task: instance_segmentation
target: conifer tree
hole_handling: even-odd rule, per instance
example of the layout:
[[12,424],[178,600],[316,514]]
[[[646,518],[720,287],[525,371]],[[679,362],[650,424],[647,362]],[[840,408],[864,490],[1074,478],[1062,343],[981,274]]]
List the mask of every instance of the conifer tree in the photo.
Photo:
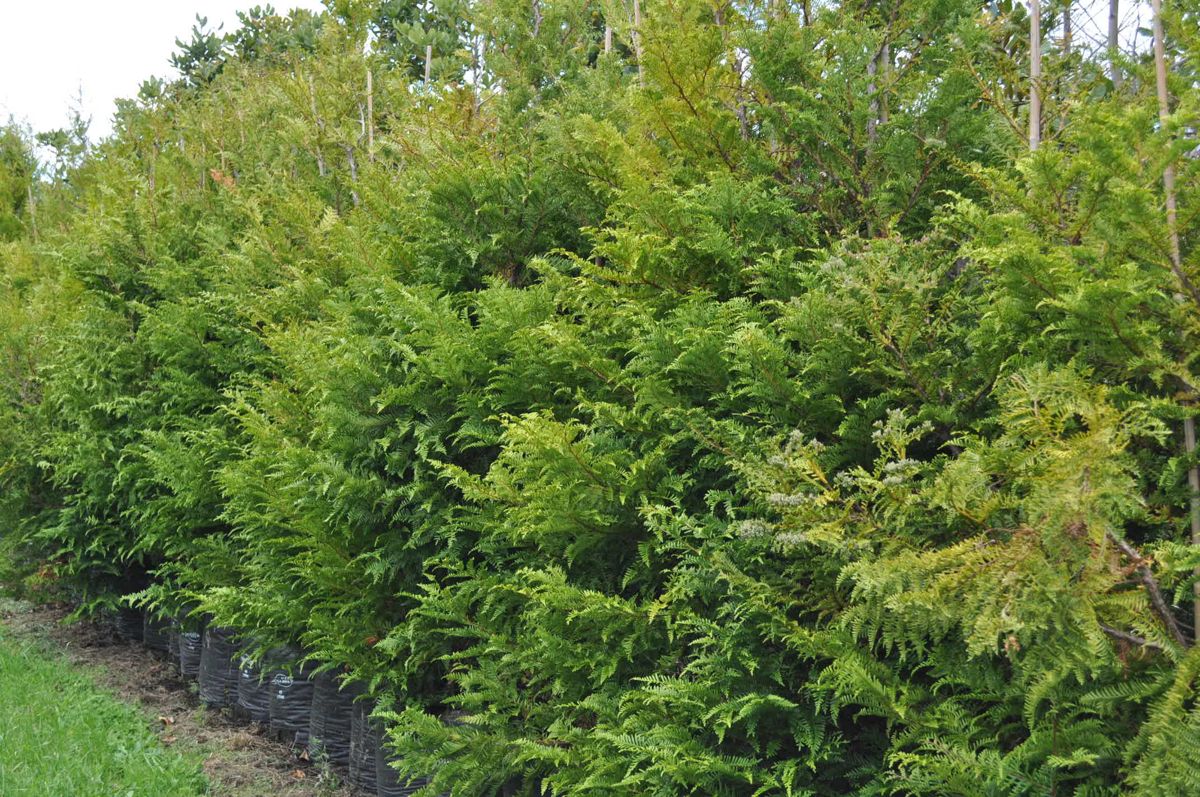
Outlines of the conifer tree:
[[1190,78],[1200,52],[1187,7],[1158,17],[1157,58],[1084,47],[1078,12],[1056,46],[1055,9],[957,2],[865,3],[335,2],[319,15],[251,9],[225,37],[201,24],[176,55],[180,82],[152,81],[119,108],[114,136],[93,146],[66,135],[56,177],[24,172],[19,135],[0,164],[38,199],[38,240],[27,200],[0,185],[14,221],[0,247],[0,500],[2,577],[62,589],[84,615],[128,603],[201,612],[268,647],[289,642],[373,693],[403,775],[432,778],[423,795],[1192,794],[1197,790],[1197,648],[1190,616],[1200,557],[1190,531],[1196,462],[1170,432],[1191,427],[1198,306],[1190,298],[1198,169],[1188,126],[1200,98]]

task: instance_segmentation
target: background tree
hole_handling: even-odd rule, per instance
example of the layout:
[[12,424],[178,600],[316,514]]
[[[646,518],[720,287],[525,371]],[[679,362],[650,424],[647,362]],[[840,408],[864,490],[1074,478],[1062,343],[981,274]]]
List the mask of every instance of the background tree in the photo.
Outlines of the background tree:
[[27,132],[12,120],[0,130],[0,240],[14,240],[27,230],[32,235],[36,228],[36,208],[34,190],[36,175],[36,161]]

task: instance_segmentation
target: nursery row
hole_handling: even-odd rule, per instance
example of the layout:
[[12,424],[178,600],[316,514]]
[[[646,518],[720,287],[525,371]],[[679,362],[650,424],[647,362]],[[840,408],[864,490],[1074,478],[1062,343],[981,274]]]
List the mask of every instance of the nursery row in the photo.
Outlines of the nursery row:
[[192,620],[169,620],[132,609],[122,609],[113,615],[114,630],[126,642],[141,642],[147,649],[166,656],[179,678],[198,682],[200,700],[211,709],[230,709],[234,717],[262,725],[273,738],[285,743],[317,765],[331,769],[364,794],[397,797],[414,794],[427,783],[428,779],[401,780],[381,742],[384,735],[384,721],[373,716],[379,706],[361,683],[345,683],[337,677],[336,670],[323,669],[306,660],[299,646],[279,647],[264,651],[257,649],[250,636]]
[[[199,27],[176,53],[177,81],[152,80],[118,109],[112,138],[90,143],[83,124],[43,140],[41,166],[19,127],[0,140],[7,222],[0,234],[0,578],[29,593],[59,591],[89,613],[120,609],[209,618],[210,702],[230,701],[235,647],[289,693],[308,671],[276,671],[299,652],[323,668],[311,689],[349,710],[332,677],[382,703],[383,748],[401,780],[429,778],[421,794],[557,796],[1200,794],[1200,646],[1195,646],[1200,480],[1193,430],[1200,328],[1200,158],[1195,158],[1200,46],[1194,1],[1165,8],[1156,42],[1129,26],[1116,46],[1090,45],[1069,4],[1045,8],[1036,31],[1025,4],[914,0],[895,3],[331,0],[322,14],[249,11],[228,35]],[[276,726],[329,734],[316,714]]]

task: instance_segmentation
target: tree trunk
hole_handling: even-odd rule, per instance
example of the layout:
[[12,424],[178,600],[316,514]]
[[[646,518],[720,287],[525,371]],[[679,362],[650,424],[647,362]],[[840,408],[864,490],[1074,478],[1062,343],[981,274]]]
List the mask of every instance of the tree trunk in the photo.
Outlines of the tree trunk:
[[1029,146],[1031,151],[1036,151],[1040,145],[1041,125],[1041,42],[1040,19],[1040,0],[1030,0],[1029,4],[1030,22],[1030,92],[1029,115]]
[[1064,5],[1062,50],[1064,57],[1070,57],[1072,46],[1072,17],[1070,0],[1067,0]]
[[357,208],[360,204],[360,198],[355,187],[358,179],[358,168],[353,146],[346,144],[342,146],[346,155],[350,171],[351,183],[352,186],[350,190],[353,206]]
[[1108,38],[1107,42],[1109,54],[1110,76],[1115,89],[1121,89],[1123,78],[1118,61],[1119,53],[1119,0],[1109,0],[1108,23]]
[[323,124],[319,115],[316,98],[314,81],[311,75],[308,78],[311,111],[317,131],[317,135],[315,143],[315,152],[318,168],[319,177],[324,178],[327,171],[322,148],[322,136]]
[[644,71],[641,34],[641,23],[642,21],[640,0],[633,0],[633,11],[634,21],[632,37],[637,65],[638,77],[639,85],[644,86]]
[[[1170,112],[1162,6],[1161,0],[1152,0],[1155,73],[1160,126],[1165,134]],[[1177,223],[1177,212],[1174,165],[1169,161],[1164,170],[1163,177],[1171,266],[1177,277],[1185,287],[1190,286],[1190,281],[1183,270]],[[1200,471],[1194,463],[1188,470],[1191,536],[1193,545],[1200,545]],[[1196,449],[1195,420],[1189,418],[1184,421],[1184,440],[1185,450],[1190,459],[1195,456]],[[1200,634],[1200,582],[1194,585],[1193,616],[1193,638]]]
[[478,115],[482,104],[483,92],[486,83],[484,75],[487,61],[486,56],[486,38],[482,33],[472,38],[472,123]]
[[870,98],[868,119],[866,128],[868,141],[873,144],[877,138],[877,125],[886,123],[888,119],[888,110],[886,98],[887,82],[890,65],[890,44],[885,40],[867,66],[869,81],[867,89]]
[[[1191,537],[1193,545],[1200,546],[1200,469],[1193,465],[1188,472],[1188,477],[1190,492],[1190,517]],[[1197,580],[1193,587],[1193,639],[1200,637],[1200,567],[1195,572]],[[1185,450],[1189,456],[1194,456],[1196,449],[1195,419],[1187,418],[1184,422]]]
[[33,188],[32,180],[27,186],[27,192],[31,234],[34,242],[38,242],[38,233],[36,211],[36,200]]
[[1056,123],[1056,129],[1061,131],[1066,127],[1069,105],[1067,101],[1072,87],[1070,68],[1070,59],[1073,43],[1073,26],[1071,0],[1065,0],[1063,11],[1063,33],[1061,46],[1065,68],[1060,71],[1057,83],[1057,95],[1059,99],[1058,117]]
[[880,53],[878,74],[881,86],[881,91],[879,99],[879,120],[881,124],[888,124],[890,112],[888,98],[888,91],[891,67],[891,61],[890,42],[884,41]]
[[366,124],[368,160],[373,162],[375,158],[374,133],[374,113],[373,90],[373,74],[369,64],[366,73]]
[[[1161,0],[1152,0],[1154,48],[1154,56],[1157,90],[1159,120],[1164,132],[1170,113],[1164,36],[1162,19]],[[1173,267],[1179,276],[1183,276],[1180,247],[1177,226],[1177,213],[1175,183],[1175,169],[1173,163],[1169,163],[1164,170],[1163,179],[1171,260]]]
[[878,63],[878,53],[875,53],[867,64],[868,81],[867,92],[870,99],[866,124],[866,132],[868,143],[873,146],[877,137],[877,126],[879,111],[876,80]]

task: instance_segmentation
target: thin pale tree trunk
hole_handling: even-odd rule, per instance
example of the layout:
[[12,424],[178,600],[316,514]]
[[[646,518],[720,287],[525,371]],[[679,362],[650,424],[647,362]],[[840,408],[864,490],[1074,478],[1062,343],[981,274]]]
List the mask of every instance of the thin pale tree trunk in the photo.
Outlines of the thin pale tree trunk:
[[[1163,26],[1161,13],[1161,0],[1152,0],[1153,20],[1154,53],[1159,119],[1164,131],[1169,118],[1170,112]],[[1183,275],[1179,240],[1177,226],[1177,213],[1174,164],[1169,163],[1164,170],[1163,179],[1171,260],[1173,267],[1178,275]]]
[[323,124],[318,111],[317,102],[313,77],[309,75],[308,82],[310,94],[310,105],[317,131],[317,138],[315,143],[316,157],[319,177],[324,178],[327,172],[326,165],[322,149],[322,138]]
[[471,69],[472,79],[472,95],[471,116],[472,124],[478,115],[482,102],[482,94],[484,86],[485,44],[485,37],[481,34],[477,36],[472,33],[470,38],[472,63]]
[[886,41],[881,44],[879,49],[867,66],[869,81],[867,89],[870,100],[869,111],[867,123],[867,137],[869,142],[873,144],[877,138],[877,128],[879,124],[885,124],[888,119],[888,111],[886,99],[887,82],[890,65],[890,44]]
[[[1190,492],[1190,524],[1192,541],[1193,545],[1200,546],[1200,469],[1193,465],[1188,472],[1188,477]],[[1200,636],[1200,567],[1195,573],[1198,580],[1194,585],[1193,614],[1193,640]],[[1195,454],[1196,448],[1196,441],[1195,422],[1194,418],[1187,418],[1184,422],[1185,450],[1190,456]]]
[[[1165,133],[1170,114],[1170,101],[1167,80],[1164,31],[1161,0],[1152,0],[1154,53],[1159,122]],[[1175,183],[1175,169],[1173,163],[1169,162],[1164,169],[1163,177],[1170,255],[1172,268],[1176,275],[1185,286],[1191,285],[1183,270],[1177,222],[1177,203]],[[1194,463],[1188,470],[1191,538],[1193,545],[1200,545],[1200,470]],[[1187,418],[1184,422],[1184,447],[1189,458],[1194,458],[1196,450],[1195,419]],[[1194,587],[1193,614],[1193,638],[1200,634],[1200,581]],[[1200,577],[1200,568],[1195,574]]]
[[[866,129],[869,154],[875,151],[878,138],[878,126],[887,122],[888,111],[886,103],[887,77],[890,61],[890,50],[886,40],[868,63],[869,82],[867,91],[870,99]],[[873,238],[878,232],[874,221],[868,213],[867,234]],[[864,199],[873,192],[873,187],[868,179],[864,178]]]
[[35,243],[38,241],[38,232],[36,210],[36,200],[31,181],[27,186],[27,192],[30,222],[32,237]]
[[[431,78],[432,46],[431,42],[425,46],[424,70],[424,83],[427,88]],[[426,26],[425,33],[427,36],[431,35],[431,30],[432,26],[430,16],[430,8],[429,0],[424,0],[422,7],[423,26]]]
[[1031,151],[1036,151],[1040,145],[1041,131],[1041,42],[1040,19],[1040,0],[1030,0],[1029,4],[1030,24],[1030,93],[1029,116],[1029,146]]
[[1060,71],[1057,87],[1059,102],[1058,117],[1056,123],[1057,130],[1062,131],[1066,126],[1069,105],[1067,101],[1072,85],[1070,70],[1070,59],[1073,43],[1073,25],[1071,0],[1065,0],[1063,11],[1063,25],[1062,50],[1063,58],[1067,65],[1067,69]]
[[891,69],[891,61],[890,42],[884,41],[880,53],[879,75],[882,91],[879,100],[879,120],[881,124],[888,124],[890,112],[887,92]]
[[1118,61],[1119,55],[1119,0],[1109,0],[1108,17],[1108,35],[1107,42],[1109,58],[1110,76],[1115,89],[1121,89],[1123,77]]
[[642,21],[640,0],[633,0],[633,9],[634,23],[632,36],[637,64],[638,76],[639,85],[644,85],[644,70],[642,49],[641,28]]
[[[342,146],[346,155],[349,168],[352,186],[357,184],[358,176],[358,168],[353,146],[346,144]],[[360,204],[360,197],[356,188],[352,187],[350,190],[353,206],[357,208]]]
[[1064,5],[1063,30],[1063,42],[1062,47],[1064,56],[1069,57],[1071,53],[1073,32],[1072,27],[1072,15],[1071,2],[1068,0]]
[[368,160],[373,162],[375,158],[374,120],[373,74],[369,64],[366,73],[366,124]]
[[878,53],[872,57],[867,66],[868,79],[867,92],[870,100],[866,125],[867,142],[873,146],[877,137],[877,128],[879,109],[876,80],[878,63]]

